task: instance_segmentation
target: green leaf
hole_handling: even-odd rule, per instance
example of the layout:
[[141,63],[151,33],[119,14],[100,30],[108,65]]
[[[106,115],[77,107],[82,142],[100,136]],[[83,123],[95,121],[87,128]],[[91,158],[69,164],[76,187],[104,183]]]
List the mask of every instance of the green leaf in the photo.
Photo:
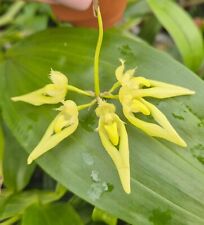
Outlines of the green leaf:
[[1,194],[0,203],[0,220],[2,220],[10,218],[23,213],[24,210],[31,205],[37,202],[38,202],[38,197],[35,191],[32,192],[25,192],[12,194],[8,192]]
[[[150,225],[157,224],[161,215],[163,225],[173,224],[186,225],[204,225],[204,169],[197,156],[190,150],[199,144],[204,146],[204,127],[201,122],[204,117],[204,109],[203,105],[204,87],[203,81],[190,71],[165,54],[153,49],[143,42],[124,37],[116,32],[109,32],[105,34],[100,63],[101,87],[103,91],[108,90],[115,81],[115,70],[119,63],[118,58],[125,58],[128,69],[138,66],[137,74],[153,79],[179,85],[196,91],[196,95],[173,98],[154,102],[166,116],[181,136],[188,143],[188,148],[184,149],[166,141],[150,137],[138,129],[126,123],[129,139],[130,147],[131,181],[132,193],[128,195],[124,193],[116,170],[110,158],[103,148],[97,132],[98,120],[94,113],[94,108],[80,112],[80,124],[76,132],[38,160],[39,165],[50,175],[70,190],[91,203],[117,217],[126,221],[131,224]],[[53,109],[59,105],[37,107],[21,102],[11,102],[10,97],[23,94],[41,87],[47,83],[50,69],[59,70],[69,76],[69,83],[87,90],[93,89],[93,60],[95,44],[97,39],[97,32],[89,29],[62,28],[49,30],[35,35],[20,43],[7,52],[5,58],[5,66],[0,68],[0,83],[2,87],[1,103],[3,111],[3,117],[15,136],[29,153],[36,146],[49,124],[57,113]],[[91,98],[74,95],[70,92],[67,96],[80,104],[91,100]],[[117,104],[117,111],[120,115],[121,119],[127,122],[121,113],[121,107]]]
[[1,187],[3,179],[3,160],[4,146],[4,133],[3,135],[1,120],[0,121],[0,190],[1,188]]
[[102,221],[108,225],[116,225],[117,223],[117,218],[116,218],[104,211],[100,209],[96,208],[94,208],[92,216],[93,221],[97,222],[98,221]]
[[201,33],[196,26],[188,14],[181,8],[177,4],[170,0],[147,0],[152,10],[160,22],[170,34],[174,40],[180,52],[184,62],[188,67],[195,71],[199,69],[203,60],[203,41]]
[[13,191],[19,191],[23,189],[28,184],[33,173],[35,168],[35,164],[32,165],[28,167],[27,164],[27,157],[28,155],[17,141],[12,135],[10,131],[6,128],[5,129],[5,150],[3,160],[3,165],[4,183],[6,187]]
[[67,224],[74,225],[83,225],[83,223],[80,218],[76,212],[69,204],[63,203],[57,203],[59,204],[41,205],[33,205],[28,208],[24,213],[21,225],[69,225]]
[[65,189],[61,185],[57,185],[56,191],[52,192],[53,191],[27,191],[15,193],[13,194],[7,191],[5,193],[5,191],[1,194],[0,203],[0,220],[3,220],[21,214],[23,214],[26,209],[32,205],[37,203],[46,204],[59,200],[65,193]]

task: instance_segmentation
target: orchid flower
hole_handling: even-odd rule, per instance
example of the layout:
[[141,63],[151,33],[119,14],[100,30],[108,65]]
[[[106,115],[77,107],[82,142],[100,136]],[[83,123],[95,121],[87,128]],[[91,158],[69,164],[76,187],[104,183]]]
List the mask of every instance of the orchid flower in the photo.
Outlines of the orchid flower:
[[52,82],[52,84],[48,84],[46,85],[42,88],[27,94],[21,96],[13,97],[12,100],[15,101],[21,101],[29,103],[33,105],[38,106],[44,104],[55,104],[63,101],[64,100],[67,93],[68,87],[68,80],[66,76],[60,72],[52,70],[51,69],[50,75],[50,79]]
[[[195,93],[194,91],[174,85],[148,79],[141,77],[134,77],[135,69],[124,71],[125,69],[124,61],[121,59],[121,64],[116,70],[116,77],[122,86],[119,91],[119,99],[122,105],[123,109],[123,113],[130,123],[147,133],[148,135],[162,138],[174,143],[183,147],[187,146],[185,142],[179,135],[172,126],[164,114],[155,106],[144,99],[144,97],[151,97],[160,99],[178,96],[185,95],[191,95]],[[136,113],[141,113],[147,116],[152,116],[156,123],[152,123],[141,120],[136,117]]]
[[46,152],[53,148],[63,140],[67,137],[69,136],[77,129],[78,125],[78,110],[77,106],[73,101],[69,100],[68,100],[64,102],[63,101],[63,106],[62,106],[58,109],[60,112],[56,117],[51,123],[45,133],[38,145],[37,145],[31,153],[28,158],[28,164],[31,164],[33,160],[37,159],[39,157]]
[[126,129],[123,121],[116,115],[115,110],[115,106],[112,104],[108,103],[104,101],[100,101],[98,106],[96,110],[96,113],[99,118],[99,123],[98,130],[101,141],[105,149],[112,159],[117,169],[123,188],[126,193],[130,193],[130,175],[129,154],[128,137]]

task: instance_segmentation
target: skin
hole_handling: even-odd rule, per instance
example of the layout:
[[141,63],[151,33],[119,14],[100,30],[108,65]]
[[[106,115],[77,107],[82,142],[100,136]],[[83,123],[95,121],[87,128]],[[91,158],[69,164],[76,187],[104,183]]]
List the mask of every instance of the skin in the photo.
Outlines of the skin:
[[62,4],[62,5],[70,7],[77,10],[83,10],[81,11],[88,9],[92,2],[92,0],[36,0],[38,1],[46,3],[54,4],[55,3]]

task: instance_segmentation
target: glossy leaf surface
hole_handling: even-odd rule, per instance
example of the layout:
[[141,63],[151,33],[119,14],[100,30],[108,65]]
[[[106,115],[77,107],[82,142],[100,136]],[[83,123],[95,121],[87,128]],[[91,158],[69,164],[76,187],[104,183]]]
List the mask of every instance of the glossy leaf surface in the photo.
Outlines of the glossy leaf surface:
[[[137,74],[145,77],[182,86],[196,91],[196,95],[180,97],[158,101],[148,99],[153,103],[163,112],[180,135],[188,143],[188,148],[184,149],[166,141],[150,137],[131,125],[126,125],[129,137],[130,147],[131,181],[132,193],[128,196],[122,189],[117,172],[111,160],[103,148],[96,130],[98,121],[94,113],[94,108],[80,112],[80,124],[76,132],[42,157],[37,161],[45,171],[73,192],[111,214],[132,224],[149,225],[155,224],[170,225],[204,225],[204,168],[198,159],[203,150],[199,150],[198,146],[204,147],[204,126],[203,122],[204,114],[203,100],[204,90],[204,83],[197,76],[165,54],[155,51],[144,43],[127,38],[116,32],[107,32],[105,36],[101,57],[100,67],[101,81],[101,90],[108,90],[115,81],[114,71],[119,64],[118,58],[125,58],[128,69],[138,66]],[[69,83],[88,90],[93,89],[93,60],[95,44],[97,39],[97,32],[91,30],[67,29],[55,29],[34,35],[8,51],[5,56],[4,66],[0,67],[1,71],[0,82],[2,86],[1,93],[3,116],[7,124],[27,152],[31,152],[39,141],[49,124],[57,113],[53,109],[58,106],[44,106],[36,107],[22,102],[12,103],[10,97],[26,93],[41,87],[47,83],[50,68],[61,71],[69,76]],[[77,96],[70,92],[67,96],[80,104],[90,101],[88,97]],[[120,112],[122,107],[117,103],[117,111],[120,115],[121,119],[127,122]]]

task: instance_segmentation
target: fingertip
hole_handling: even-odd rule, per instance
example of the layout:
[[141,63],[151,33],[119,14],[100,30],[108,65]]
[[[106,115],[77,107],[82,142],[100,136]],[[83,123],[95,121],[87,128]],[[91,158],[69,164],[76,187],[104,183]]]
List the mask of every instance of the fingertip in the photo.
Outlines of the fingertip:
[[90,6],[92,2],[92,0],[59,0],[59,4],[60,3],[64,5],[72,8],[78,10],[82,11],[87,10]]

